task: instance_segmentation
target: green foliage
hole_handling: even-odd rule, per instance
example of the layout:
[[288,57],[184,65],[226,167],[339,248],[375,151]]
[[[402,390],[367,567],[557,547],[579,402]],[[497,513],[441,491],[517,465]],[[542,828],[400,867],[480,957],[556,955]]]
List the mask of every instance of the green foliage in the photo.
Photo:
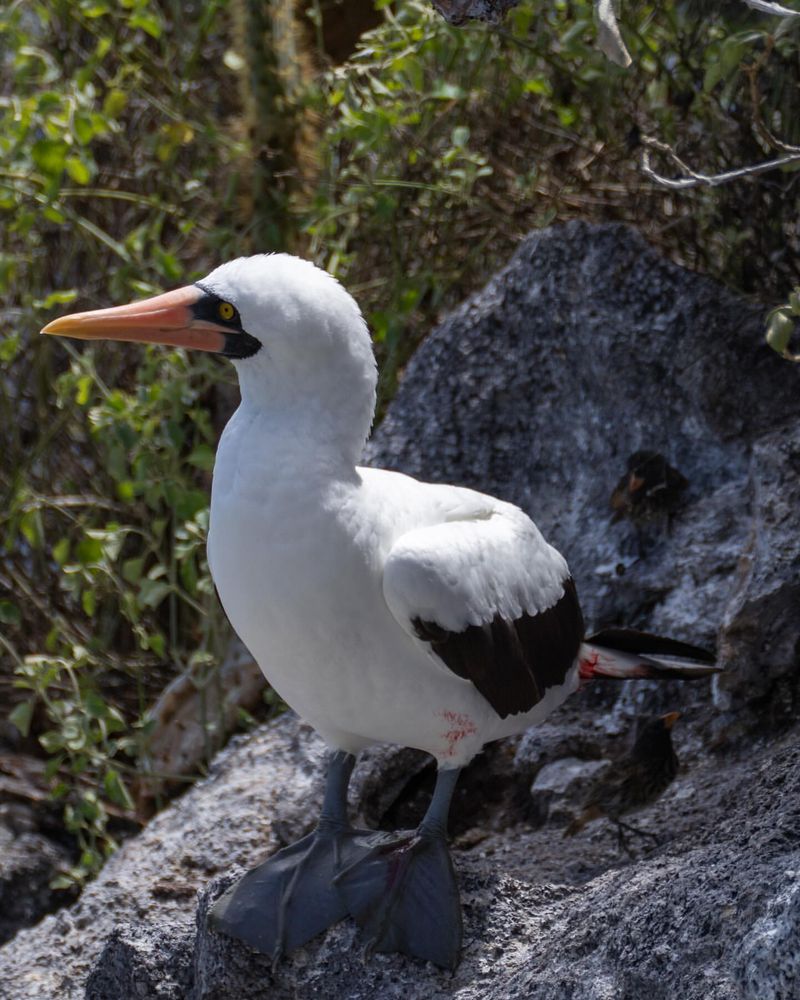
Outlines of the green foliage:
[[[0,47],[4,53],[0,107],[0,288],[4,301],[0,362],[2,422],[0,429],[0,536],[4,548],[0,565],[0,641],[16,672],[16,701],[10,716],[23,735],[35,735],[46,754],[53,794],[64,801],[65,824],[80,844],[80,859],[65,881],[80,880],[97,868],[114,844],[109,817],[132,812],[128,778],[148,753],[143,713],[169,677],[186,667],[199,647],[219,659],[227,634],[205,561],[209,474],[215,437],[208,406],[223,401],[231,375],[220,363],[175,352],[143,352],[107,345],[94,351],[36,336],[55,311],[134,298],[203,273],[220,256],[232,255],[236,165],[241,149],[224,130],[223,112],[234,83],[221,58],[222,2],[204,4],[187,13],[184,5],[133,0],[112,4],[83,1],[10,5],[0,12]],[[203,93],[183,81],[203,77]]]
[[800,363],[800,353],[793,352],[790,346],[797,328],[797,323],[800,316],[800,286],[796,286],[790,295],[786,303],[773,309],[767,316],[766,327],[766,340],[770,347],[787,360]]
[[789,170],[734,185],[675,193],[657,188],[640,173],[637,143],[642,132],[673,144],[688,161],[707,174],[762,160],[770,153],[768,141],[754,133],[754,95],[766,125],[791,143],[800,124],[797,19],[779,21],[750,11],[741,3],[621,4],[621,26],[634,62],[628,71],[613,65],[596,49],[591,0],[549,4],[521,3],[498,31],[474,24],[452,29],[422,0],[410,0],[386,12],[386,23],[363,37],[352,62],[327,74],[322,89],[324,171],[307,219],[313,250],[326,266],[343,274],[366,307],[382,357],[384,397],[391,394],[398,369],[441,311],[460,300],[508,257],[524,232],[569,217],[632,221],[683,264],[702,269],[745,291],[776,295],[796,271],[793,235],[798,205]]

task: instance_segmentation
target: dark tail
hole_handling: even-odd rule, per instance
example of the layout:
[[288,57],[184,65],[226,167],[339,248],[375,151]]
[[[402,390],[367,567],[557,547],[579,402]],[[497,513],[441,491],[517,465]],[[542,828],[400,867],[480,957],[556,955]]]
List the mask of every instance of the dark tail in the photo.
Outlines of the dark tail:
[[716,663],[714,654],[707,650],[687,643],[631,629],[611,628],[602,631],[586,639],[579,650],[580,674],[582,679],[602,678],[623,679],[636,678],[669,679],[675,678],[694,679],[721,672],[722,668]]

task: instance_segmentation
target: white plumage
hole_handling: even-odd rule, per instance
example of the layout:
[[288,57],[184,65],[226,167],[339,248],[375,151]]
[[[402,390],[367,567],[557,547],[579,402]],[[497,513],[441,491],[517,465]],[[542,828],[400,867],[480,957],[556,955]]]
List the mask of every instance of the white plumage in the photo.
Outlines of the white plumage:
[[293,258],[278,255],[236,261],[213,272],[201,285],[239,308],[243,327],[265,346],[255,357],[237,362],[243,401],[221,438],[213,480],[209,558],[213,576],[230,621],[281,696],[334,747],[352,752],[377,741],[394,742],[427,750],[444,766],[462,766],[488,741],[529,726],[554,708],[577,686],[577,667],[532,710],[502,720],[470,681],[455,675],[414,631],[415,618],[454,632],[493,621],[495,614],[510,620],[548,610],[563,596],[568,565],[517,507],[465,488],[424,484],[397,473],[355,467],[372,418],[375,395],[375,366],[366,327],[352,299],[329,275]]

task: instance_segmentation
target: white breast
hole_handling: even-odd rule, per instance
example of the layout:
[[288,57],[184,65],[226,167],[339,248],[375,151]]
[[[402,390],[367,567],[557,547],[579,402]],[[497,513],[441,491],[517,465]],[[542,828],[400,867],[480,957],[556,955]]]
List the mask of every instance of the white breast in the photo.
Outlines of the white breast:
[[[297,441],[282,444],[274,428],[264,427],[258,417],[239,411],[223,434],[215,470],[208,550],[213,576],[231,623],[281,697],[336,747],[353,751],[373,742],[391,742],[420,748],[455,766],[471,758],[484,742],[528,725],[527,717],[501,721],[471,683],[456,676],[433,655],[429,646],[408,633],[390,611],[383,593],[383,570],[388,553],[400,534],[445,520],[446,509],[481,495],[439,487],[427,488],[406,477],[369,471],[336,475],[308,455],[304,464],[297,463]],[[542,717],[575,686],[571,683],[561,698],[555,691],[530,716]]]

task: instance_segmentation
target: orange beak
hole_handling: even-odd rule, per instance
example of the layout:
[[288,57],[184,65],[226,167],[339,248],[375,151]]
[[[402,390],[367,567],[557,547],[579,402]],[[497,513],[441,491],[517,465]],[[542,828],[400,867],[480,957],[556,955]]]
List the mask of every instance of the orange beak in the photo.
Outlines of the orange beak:
[[671,712],[662,716],[662,720],[664,724],[664,728],[671,730],[677,720],[680,716],[680,712]]
[[220,353],[225,349],[225,328],[205,319],[196,318],[191,308],[205,295],[198,286],[187,286],[142,301],[121,306],[68,315],[54,320],[42,329],[40,333],[87,340],[106,339],[119,341],[152,343]]

